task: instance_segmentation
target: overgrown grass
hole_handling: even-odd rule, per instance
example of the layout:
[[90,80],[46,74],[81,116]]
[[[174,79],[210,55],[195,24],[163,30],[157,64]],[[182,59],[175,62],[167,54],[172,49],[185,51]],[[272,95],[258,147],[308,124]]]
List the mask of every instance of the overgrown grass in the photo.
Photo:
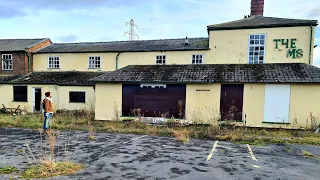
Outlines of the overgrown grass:
[[82,165],[73,163],[71,162],[55,162],[52,167],[50,163],[43,163],[38,166],[34,166],[26,170],[21,174],[21,178],[27,178],[25,179],[34,178],[46,178],[53,177],[61,175],[67,175],[74,174],[83,169],[84,168]]
[[18,172],[19,170],[17,168],[10,166],[3,166],[5,167],[0,167],[0,174],[10,174],[14,172]]
[[173,135],[176,139],[178,141],[185,143],[189,141],[189,135],[190,131],[186,129],[182,129],[180,130],[175,130],[173,131]]
[[[272,143],[283,144],[305,144],[320,145],[320,134],[313,133],[312,131],[302,130],[271,129],[255,128],[247,128],[246,133],[242,127],[228,127],[213,125],[206,127],[197,127],[193,126],[187,127],[181,127],[169,128],[165,126],[161,127],[155,126],[149,126],[144,123],[135,121],[126,123],[119,121],[92,121],[89,123],[88,119],[92,119],[91,115],[78,117],[71,115],[54,115],[53,120],[52,118],[53,123],[52,127],[55,129],[64,130],[83,130],[89,132],[89,138],[94,136],[94,132],[115,132],[122,133],[145,134],[155,136],[177,136],[177,132],[183,130],[187,133],[189,138],[219,140],[241,143],[248,143],[254,145],[263,145]],[[43,119],[42,114],[37,115],[15,116],[0,115],[0,127],[15,127],[37,129],[42,127]]]

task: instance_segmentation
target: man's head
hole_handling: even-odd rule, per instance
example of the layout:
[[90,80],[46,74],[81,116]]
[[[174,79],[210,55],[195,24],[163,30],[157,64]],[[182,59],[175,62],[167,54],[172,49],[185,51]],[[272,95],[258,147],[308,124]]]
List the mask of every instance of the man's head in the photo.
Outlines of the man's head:
[[47,97],[51,97],[51,92],[46,92],[45,95]]

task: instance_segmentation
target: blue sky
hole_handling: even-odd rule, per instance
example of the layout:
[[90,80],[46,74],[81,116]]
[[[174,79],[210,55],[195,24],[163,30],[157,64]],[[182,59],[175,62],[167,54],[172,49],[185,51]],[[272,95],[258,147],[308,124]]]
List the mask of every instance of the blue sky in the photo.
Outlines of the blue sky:
[[[129,38],[123,34],[128,30],[126,22],[133,18],[138,26],[137,33],[140,39],[155,39],[193,37],[207,37],[206,25],[225,22],[240,19],[245,15],[250,13],[250,0],[1,0],[0,9],[0,38],[26,38],[49,37],[55,42],[76,42],[125,40]],[[265,16],[306,19],[314,19],[320,21],[320,0],[265,0]],[[319,47],[315,48],[315,64],[320,66],[320,26],[316,30],[315,42]]]

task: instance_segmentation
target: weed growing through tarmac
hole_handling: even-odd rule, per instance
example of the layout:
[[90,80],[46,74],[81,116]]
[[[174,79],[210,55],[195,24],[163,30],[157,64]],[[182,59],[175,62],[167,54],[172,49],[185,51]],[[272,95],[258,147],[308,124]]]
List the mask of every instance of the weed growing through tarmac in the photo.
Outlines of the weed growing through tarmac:
[[306,157],[314,157],[314,155],[310,152],[306,150],[302,150],[302,155]]
[[14,172],[18,172],[19,170],[17,168],[10,166],[3,166],[5,167],[0,167],[0,174],[10,174]]
[[[59,130],[48,129],[43,135],[42,129],[39,129],[40,140],[41,144],[40,147],[33,147],[26,143],[25,146],[22,150],[32,167],[28,168],[21,174],[21,178],[27,178],[25,179],[34,178],[43,178],[52,177],[60,175],[66,175],[73,174],[84,168],[81,164],[70,162],[70,158],[68,149],[70,140],[71,128],[70,129],[69,136],[66,145],[61,145],[64,150],[64,155],[63,160],[59,159],[60,151],[60,144],[57,148],[58,141],[57,140],[60,134]],[[59,119],[52,119],[51,127],[55,127],[54,122],[59,122]],[[74,122],[70,122],[70,127],[74,126]],[[43,143],[43,136],[45,140]]]

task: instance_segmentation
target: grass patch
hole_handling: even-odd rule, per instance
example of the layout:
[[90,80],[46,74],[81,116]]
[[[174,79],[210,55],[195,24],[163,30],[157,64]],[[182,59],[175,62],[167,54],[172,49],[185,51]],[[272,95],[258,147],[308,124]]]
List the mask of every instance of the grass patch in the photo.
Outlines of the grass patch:
[[0,174],[10,174],[14,172],[18,172],[19,170],[17,168],[10,166],[3,166],[5,167],[1,167],[0,170]]
[[[149,126],[143,122],[133,121],[124,122],[120,121],[88,121],[92,119],[92,115],[75,116],[67,114],[54,115],[52,119],[52,128],[60,130],[78,130],[87,131],[89,140],[95,140],[94,132],[110,132],[138,134],[142,135],[163,136],[171,136],[181,138],[186,140],[191,138],[202,139],[226,141],[255,145],[278,144],[303,144],[320,145],[320,134],[317,134],[311,131],[303,130],[269,129],[261,128],[247,128],[246,133],[244,133],[244,128],[240,127],[230,127],[220,126],[222,127],[212,125],[207,127],[189,126],[191,127],[176,127],[170,128],[167,126]],[[38,129],[42,127],[43,123],[43,118],[42,114],[31,114],[33,115],[21,116],[16,116],[0,115],[0,127],[14,127],[34,129]],[[184,135],[181,130],[185,129]]]
[[314,157],[314,155],[310,152],[306,150],[302,150],[302,155],[306,157]]
[[189,130],[185,129],[177,129],[179,130],[174,130],[173,132],[173,136],[175,137],[177,141],[185,143],[189,141],[189,134],[190,134]]
[[83,169],[84,168],[82,165],[73,163],[71,162],[58,162],[53,164],[52,168],[51,169],[51,164],[43,163],[38,166],[34,166],[26,170],[21,174],[21,178],[27,178],[25,179],[34,178],[46,178],[53,177],[61,175],[67,175],[74,174]]

